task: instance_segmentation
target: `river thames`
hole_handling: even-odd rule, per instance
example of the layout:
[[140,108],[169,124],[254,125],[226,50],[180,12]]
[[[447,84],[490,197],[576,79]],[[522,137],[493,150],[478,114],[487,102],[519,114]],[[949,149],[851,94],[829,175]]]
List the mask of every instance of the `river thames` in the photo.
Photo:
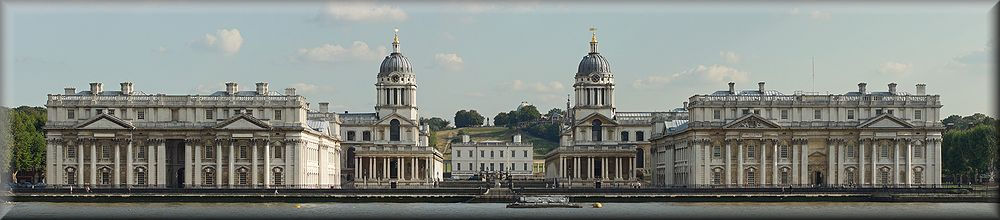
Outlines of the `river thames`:
[[193,219],[216,218],[257,219],[281,219],[342,218],[346,219],[421,218],[462,218],[488,217],[513,219],[522,218],[594,218],[598,219],[625,218],[812,218],[890,218],[901,219],[934,218],[998,218],[998,203],[893,203],[837,202],[753,203],[749,202],[725,203],[721,202],[701,203],[605,203],[602,208],[592,208],[588,202],[583,208],[511,209],[500,203],[263,203],[65,203],[25,202],[4,205],[5,219],[78,219],[82,218],[105,219],[130,218],[174,218]]

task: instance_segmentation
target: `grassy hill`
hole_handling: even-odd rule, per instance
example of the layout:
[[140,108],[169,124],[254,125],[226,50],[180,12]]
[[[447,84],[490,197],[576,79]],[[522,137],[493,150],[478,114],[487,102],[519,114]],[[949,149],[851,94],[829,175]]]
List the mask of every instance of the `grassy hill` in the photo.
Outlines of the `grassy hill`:
[[446,154],[446,158],[450,158],[450,147],[449,143],[458,142],[462,140],[458,133],[461,131],[470,136],[471,141],[485,141],[489,140],[509,142],[512,141],[512,136],[516,134],[521,134],[522,138],[522,142],[528,142],[533,143],[534,158],[541,158],[544,154],[557,147],[558,143],[554,142],[531,135],[526,132],[520,132],[514,129],[503,127],[475,127],[473,128],[462,128],[436,131],[432,133],[431,141],[437,149]]

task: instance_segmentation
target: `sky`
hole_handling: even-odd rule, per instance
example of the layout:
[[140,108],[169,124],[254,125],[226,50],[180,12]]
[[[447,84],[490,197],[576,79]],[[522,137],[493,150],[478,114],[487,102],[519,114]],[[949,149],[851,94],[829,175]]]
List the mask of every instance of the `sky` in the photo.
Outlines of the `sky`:
[[267,82],[273,92],[292,86],[311,103],[331,102],[331,111],[373,112],[376,95],[374,85],[380,62],[390,52],[393,29],[398,27],[402,53],[412,62],[418,85],[417,103],[422,117],[441,117],[450,120],[459,109],[475,109],[488,118],[513,109],[524,100],[544,111],[565,107],[579,61],[588,53],[591,26],[596,28],[601,54],[608,59],[615,75],[617,111],[664,111],[678,107],[690,96],[728,89],[726,83],[735,81],[737,89],[757,89],[757,82],[766,81],[765,87],[789,94],[801,91],[840,94],[857,90],[858,82],[868,82],[868,91],[887,91],[887,83],[899,83],[898,90],[913,93],[917,83],[927,84],[927,93],[941,95],[942,116],[995,112],[996,82],[991,11],[995,1],[971,1],[951,4],[920,2],[871,3],[717,2],[712,3],[658,2],[589,3],[565,1],[539,2],[520,1],[506,2],[433,1],[423,2],[227,2],[60,2],[38,3],[6,0],[3,7],[3,81],[1,87],[3,106],[44,106],[47,94],[60,94],[66,86],[88,91],[90,82],[103,82],[105,90],[118,90],[119,82],[132,81],[136,91],[152,94],[207,94],[225,89],[224,82],[237,82],[242,90],[253,90],[255,82]]

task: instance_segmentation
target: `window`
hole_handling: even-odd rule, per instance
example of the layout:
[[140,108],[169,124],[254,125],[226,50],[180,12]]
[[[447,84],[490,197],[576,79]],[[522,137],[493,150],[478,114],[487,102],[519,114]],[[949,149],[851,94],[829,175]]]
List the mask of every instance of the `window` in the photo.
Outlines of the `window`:
[[505,170],[505,168],[504,163],[500,163],[499,166],[499,167],[501,171]]
[[746,115],[750,114],[750,110],[748,109],[743,109],[742,111],[742,115]]
[[179,121],[179,110],[177,109],[171,109],[171,120],[174,121]]
[[137,110],[137,119],[144,119],[145,117],[145,111],[140,109],[141,110]]
[[70,109],[68,110],[67,111],[67,118],[70,119],[75,119],[75,110],[71,109]]
[[750,168],[746,170],[746,178],[745,183],[749,185],[756,185],[756,173],[754,168]]
[[239,146],[239,150],[238,155],[240,159],[246,159],[248,158],[247,147],[248,146]]
[[482,171],[485,171],[485,163],[480,163],[480,169],[478,170]]
[[721,110],[714,110],[714,119],[721,119]]
[[473,163],[468,163],[468,170],[472,171],[474,168]]
[[208,185],[214,185],[215,183],[215,176],[216,176],[213,168],[209,167],[208,167],[204,169],[203,168],[202,175],[203,184]]
[[274,110],[274,120],[282,120],[281,110]]
[[913,149],[913,157],[918,158],[922,158],[923,156],[923,150],[922,146],[914,146]]
[[523,155],[524,157],[528,157],[528,150],[523,150]]
[[760,115],[760,110],[758,109],[754,109],[753,112],[755,115]]
[[914,110],[914,119],[922,119],[922,111],[920,110]]
[[847,180],[847,184],[850,185],[855,185],[857,182],[857,174],[854,168],[852,167],[848,168],[847,168],[846,172]]
[[147,147],[145,146],[137,146],[136,154],[137,152],[136,158],[139,159],[146,159],[147,153]]
[[204,155],[205,159],[213,159],[215,158],[214,154],[215,148],[212,146],[206,146],[204,149]]
[[879,180],[881,184],[889,184],[889,176],[890,172],[889,171],[890,169],[886,167],[884,167],[880,170],[879,175]]
[[855,147],[853,146],[847,146],[847,157],[850,158],[854,158],[856,153]]
[[814,111],[814,119],[821,119],[822,115],[822,114],[821,110],[817,109],[815,110]]
[[369,131],[363,131],[362,134],[363,137],[362,138],[363,141],[371,141],[371,132]]
[[275,185],[283,185],[283,169],[279,167],[275,167],[272,171],[272,175],[273,181]]
[[238,179],[237,183],[240,185],[247,185],[248,183],[248,176],[247,169],[244,167],[239,167],[241,168],[237,169],[237,175]]
[[854,110],[847,110],[847,119],[855,119]]
[[398,119],[394,119],[390,121],[390,141],[400,141],[400,123]]
[[496,170],[493,168],[495,168],[495,164],[494,163],[490,163],[490,169],[488,170],[492,171]]
[[456,163],[457,167],[456,166],[456,170],[461,170],[461,163]]
[[347,131],[347,140],[349,141],[353,141],[355,140],[356,132],[354,131]]
[[103,112],[103,109],[96,109],[95,113],[96,111],[96,114],[100,115],[98,114],[103,114],[104,110]]
[[486,157],[485,156],[485,151],[484,150],[480,150],[481,156],[480,154],[480,158]]
[[69,168],[66,168],[66,183],[70,185],[74,185],[78,183],[76,183],[77,176],[75,168],[71,167],[67,167]]
[[788,158],[789,148],[788,146],[781,146],[780,148],[779,157],[782,159],[786,159]]
[[461,157],[461,151],[460,150],[456,150],[456,157]]
[[528,163],[523,163],[523,170],[527,171],[528,169]]
[[251,109],[246,109],[245,111],[247,115],[252,116],[253,116],[253,110]]
[[147,184],[147,180],[146,169],[143,167],[137,167],[134,172],[135,173],[136,183],[134,184],[141,185],[145,185]]
[[111,184],[111,169],[107,167],[102,167],[99,172],[99,184],[103,185],[107,185]]
[[914,167],[913,178],[913,183],[916,184],[923,184],[923,169],[920,167],[916,167],[915,169]]
[[713,146],[712,149],[712,157],[718,159],[722,157],[721,148],[721,146]]
[[[283,158],[284,148],[285,150],[284,146],[275,146],[272,148],[273,152],[274,158]],[[353,147],[352,149],[352,156],[353,154]]]
[[[469,150],[468,153],[469,157],[474,157],[474,155],[473,150]],[[470,167],[471,169],[471,166]]]
[[883,114],[883,110],[881,109],[876,109],[876,115],[880,115]]
[[780,118],[782,119],[786,119],[790,118],[788,116],[788,110],[781,110],[780,113]]
[[214,119],[214,113],[215,113],[213,109],[206,109],[205,112],[205,119],[211,120]]
[[115,110],[113,109],[108,109],[108,114],[113,116],[114,114],[115,116]]
[[644,141],[644,132],[642,131],[637,131],[636,134],[636,141]]
[[880,149],[880,157],[883,158],[888,158],[889,152],[889,146],[887,145],[882,145]]
[[494,158],[495,156],[495,151],[491,151],[491,155],[490,153],[491,156],[489,157]]
[[499,157],[502,158],[504,157],[504,151],[502,150],[500,151],[499,152]]
[[78,148],[74,147],[71,146],[66,148],[67,150],[66,149],[67,158],[76,158],[77,154],[76,155],[77,149]]
[[751,145],[750,145],[746,147],[747,158],[750,159],[756,158],[755,157],[756,153],[755,152],[755,146]]
[[241,110],[239,109],[233,109],[233,116],[237,116],[241,114]]
[[602,141],[602,121],[596,119],[592,121],[592,141]]
[[629,133],[627,131],[623,131],[622,133],[621,131],[621,141],[627,142],[628,140],[629,142]]
[[790,169],[786,167],[782,167],[780,173],[780,184],[784,184],[786,185],[790,183],[791,176],[790,171]]
[[887,114],[892,115],[894,114],[894,110],[892,109],[888,109],[887,112]]
[[110,153],[111,147],[109,146],[101,146],[101,158],[104,159],[109,159],[111,156],[111,151]]
[[721,184],[722,183],[721,179],[722,175],[722,170],[721,168],[717,168],[713,170],[711,178],[712,184],[717,185]]

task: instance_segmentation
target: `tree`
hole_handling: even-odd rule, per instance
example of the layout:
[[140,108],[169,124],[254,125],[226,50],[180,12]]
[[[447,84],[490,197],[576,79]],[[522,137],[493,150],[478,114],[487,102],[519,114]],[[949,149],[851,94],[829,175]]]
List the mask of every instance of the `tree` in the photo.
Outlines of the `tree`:
[[22,106],[9,111],[9,115],[11,134],[11,141],[8,146],[10,173],[12,178],[16,182],[16,177],[18,172],[34,172],[34,177],[33,182],[37,182],[39,175],[45,169],[45,155],[46,141],[44,135],[43,129],[47,116],[44,108],[34,107]]
[[506,126],[508,125],[509,117],[508,113],[504,112],[500,112],[492,119],[494,119],[493,124],[494,122],[494,126]]
[[455,126],[459,128],[466,127],[481,126],[486,119],[475,110],[461,110],[456,113],[454,118]]
[[442,130],[446,130],[451,122],[438,117],[433,117],[431,118],[421,118],[420,121],[421,124],[425,124],[429,125],[431,131],[435,131]]
[[942,173],[953,177],[953,181],[963,183],[978,182],[979,176],[986,175],[990,177],[990,181],[994,181],[998,166],[997,157],[997,134],[996,119],[978,113],[970,116],[962,117],[955,115],[950,116],[941,122],[950,128],[943,134],[942,147]]
[[529,105],[521,108],[517,110],[518,114],[517,118],[519,123],[520,122],[529,122],[536,121],[541,118],[541,114],[540,113],[535,106],[531,105]]
[[554,109],[550,109],[546,114],[545,117],[550,118],[562,116],[564,113],[565,112],[561,109],[557,108],[552,108]]

